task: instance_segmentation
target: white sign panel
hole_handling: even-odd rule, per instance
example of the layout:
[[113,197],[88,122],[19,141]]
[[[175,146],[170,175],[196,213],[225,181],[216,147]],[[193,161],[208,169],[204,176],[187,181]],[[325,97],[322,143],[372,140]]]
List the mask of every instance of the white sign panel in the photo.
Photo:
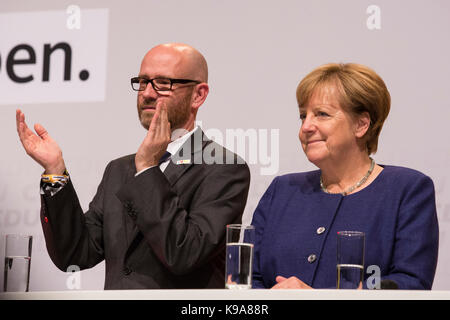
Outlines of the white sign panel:
[[15,104],[65,102],[80,102],[105,101],[108,28],[108,9],[81,9],[76,6],[69,6],[65,11],[25,12],[0,14],[0,32],[1,36],[0,45],[0,104]]

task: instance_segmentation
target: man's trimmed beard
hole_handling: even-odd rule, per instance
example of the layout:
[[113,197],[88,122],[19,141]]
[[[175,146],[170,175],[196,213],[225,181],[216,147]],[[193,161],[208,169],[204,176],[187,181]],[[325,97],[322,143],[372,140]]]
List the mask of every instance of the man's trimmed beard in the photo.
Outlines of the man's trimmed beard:
[[[171,131],[183,127],[189,119],[190,115],[191,109],[190,105],[193,92],[193,88],[186,88],[191,91],[177,101],[168,100],[172,102],[167,104],[168,120],[171,126]],[[151,113],[147,112],[143,112],[141,107],[139,104],[139,96],[138,99],[138,115],[142,126],[147,130],[148,130],[154,114],[157,111],[155,110]],[[151,105],[152,101],[143,101],[142,105]],[[153,104],[156,105],[156,101],[153,101]]]

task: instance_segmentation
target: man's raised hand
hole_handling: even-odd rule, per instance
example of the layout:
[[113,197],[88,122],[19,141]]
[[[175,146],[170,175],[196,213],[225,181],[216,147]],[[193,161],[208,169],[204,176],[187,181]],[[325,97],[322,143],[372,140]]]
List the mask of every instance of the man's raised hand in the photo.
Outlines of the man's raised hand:
[[22,144],[27,154],[42,166],[45,170],[45,174],[62,174],[65,170],[65,164],[62,156],[62,152],[58,145],[50,136],[43,126],[39,124],[34,124],[34,129],[36,133],[29,129],[25,121],[25,115],[19,108],[16,112],[16,119],[17,131]]
[[159,160],[164,154],[171,139],[171,129],[167,113],[167,106],[160,101],[158,101],[155,112],[152,118],[147,135],[136,153],[135,162],[137,172],[149,167],[158,165]]

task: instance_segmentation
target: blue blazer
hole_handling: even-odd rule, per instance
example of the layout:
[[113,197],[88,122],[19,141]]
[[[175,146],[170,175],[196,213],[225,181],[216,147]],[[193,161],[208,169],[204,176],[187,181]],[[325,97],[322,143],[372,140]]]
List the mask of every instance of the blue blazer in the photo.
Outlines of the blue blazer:
[[324,193],[320,187],[320,170],[303,173],[289,174],[275,178],[261,199],[254,213],[252,223],[256,228],[253,281],[253,288],[270,288],[276,284],[275,277],[279,275],[286,277],[295,276],[313,288],[336,288],[337,272],[336,268],[337,256],[337,232],[345,230],[365,231],[365,281],[373,273],[366,273],[367,266],[378,265],[381,272],[381,280],[388,279],[395,281],[400,289],[431,289],[437,264],[439,236],[434,187],[432,180],[420,172],[407,168],[385,165],[384,169],[372,183],[360,191],[346,196]]

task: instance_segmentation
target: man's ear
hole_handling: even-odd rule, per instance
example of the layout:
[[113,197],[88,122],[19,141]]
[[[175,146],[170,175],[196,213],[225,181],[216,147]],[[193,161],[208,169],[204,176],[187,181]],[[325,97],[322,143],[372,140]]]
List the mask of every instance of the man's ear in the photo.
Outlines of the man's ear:
[[197,85],[196,86],[192,95],[192,99],[191,104],[192,108],[197,109],[204,103],[209,92],[209,87],[207,83],[201,83]]
[[367,132],[370,126],[371,120],[370,121],[370,116],[368,112],[365,112],[357,116],[356,120],[355,129],[355,136],[358,138],[362,138]]

